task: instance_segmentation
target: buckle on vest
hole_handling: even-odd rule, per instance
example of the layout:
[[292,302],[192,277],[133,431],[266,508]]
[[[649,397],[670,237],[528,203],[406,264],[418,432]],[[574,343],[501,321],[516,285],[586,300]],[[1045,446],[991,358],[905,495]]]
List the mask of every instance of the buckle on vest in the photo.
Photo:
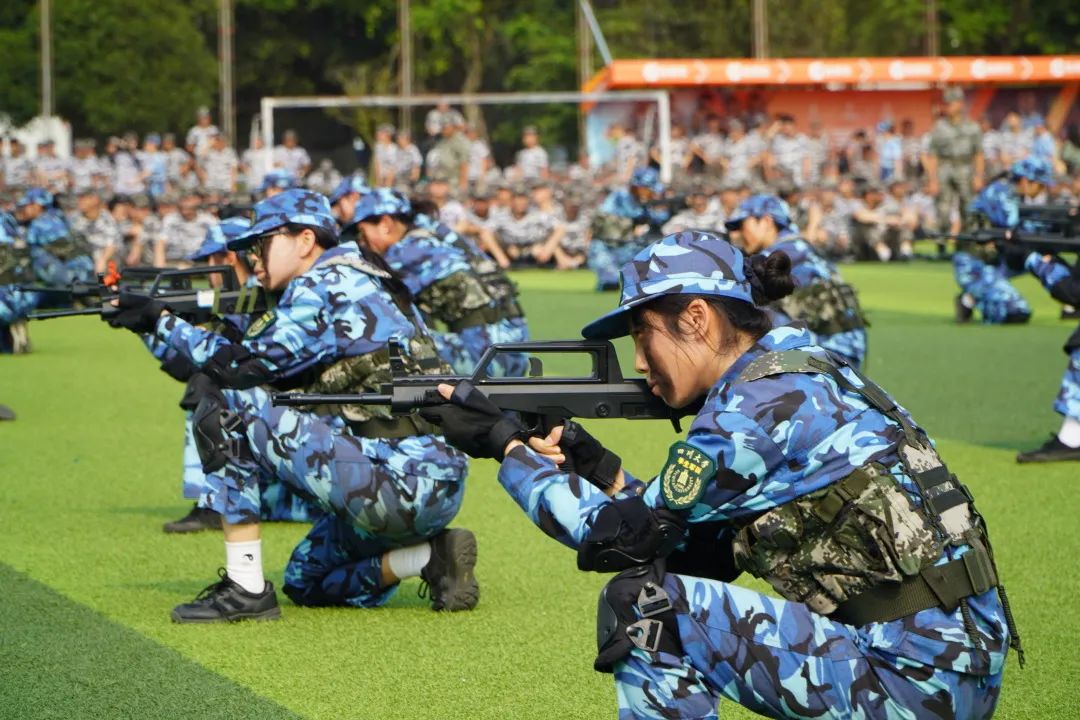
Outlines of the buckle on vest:
[[670,597],[664,589],[652,582],[647,582],[642,587],[639,593],[637,601],[637,608],[643,618],[649,618],[669,610],[673,607],[670,601]]
[[653,619],[641,619],[627,626],[626,634],[632,643],[640,649],[649,652],[655,652],[659,649],[661,637],[663,630],[663,625],[660,621]]
[[228,432],[238,432],[242,430],[243,422],[239,414],[228,410],[222,410],[220,414],[220,422],[222,429]]

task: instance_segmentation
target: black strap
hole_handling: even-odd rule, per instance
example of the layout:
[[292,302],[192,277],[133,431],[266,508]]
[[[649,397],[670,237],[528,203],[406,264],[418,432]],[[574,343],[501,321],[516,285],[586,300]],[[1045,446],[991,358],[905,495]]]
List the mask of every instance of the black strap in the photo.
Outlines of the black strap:
[[911,615],[932,607],[939,607],[948,612],[953,612],[964,598],[981,594],[998,585],[998,579],[992,561],[983,547],[973,547],[960,558],[946,563],[925,568],[919,574],[899,583],[882,584],[843,603],[830,615],[831,619],[858,627],[874,622],[887,622]]

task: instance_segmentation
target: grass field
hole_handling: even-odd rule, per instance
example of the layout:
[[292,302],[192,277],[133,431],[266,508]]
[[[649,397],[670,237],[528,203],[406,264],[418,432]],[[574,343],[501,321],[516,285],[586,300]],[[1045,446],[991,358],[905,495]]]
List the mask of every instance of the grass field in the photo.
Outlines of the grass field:
[[[576,571],[574,555],[536,530],[495,482],[493,462],[475,462],[459,524],[475,530],[480,542],[481,605],[472,613],[436,616],[416,594],[416,581],[407,582],[387,607],[377,610],[305,609],[285,604],[281,623],[183,627],[169,623],[168,611],[210,582],[224,557],[220,533],[164,536],[159,525],[187,511],[179,492],[180,434],[179,386],[160,373],[135,338],[87,317],[34,325],[34,354],[0,358],[0,400],[20,413],[17,422],[0,424],[0,718],[614,718],[612,679],[593,672],[595,595],[605,580]],[[954,326],[951,321],[953,285],[946,265],[846,267],[843,273],[858,286],[871,319],[869,374],[897,397],[936,438],[947,461],[972,489],[986,518],[1027,650],[1026,671],[1009,658],[999,718],[1075,717],[1080,699],[1080,616],[1079,464],[1017,467],[1015,451],[1040,444],[1061,420],[1049,408],[1066,361],[1060,348],[1072,326],[1057,320],[1058,308],[1030,278],[1017,283],[1036,308],[1032,324],[1020,327]],[[613,305],[616,296],[594,294],[588,274],[525,273],[519,276],[534,338],[576,338],[583,322]],[[665,423],[592,423],[591,428],[640,475],[657,470],[675,436]],[[270,578],[279,586],[284,563],[305,527],[279,524],[264,527],[264,553]],[[750,716],[734,706],[721,709],[725,719]]]

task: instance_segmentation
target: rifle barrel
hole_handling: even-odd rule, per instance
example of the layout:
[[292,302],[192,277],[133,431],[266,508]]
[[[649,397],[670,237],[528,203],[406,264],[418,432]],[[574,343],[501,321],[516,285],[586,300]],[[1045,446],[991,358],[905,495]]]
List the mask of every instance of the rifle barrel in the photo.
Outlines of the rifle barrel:
[[99,307],[91,308],[68,310],[51,311],[36,313],[32,313],[28,315],[29,319],[39,320],[63,317],[90,315],[100,315],[103,310]]
[[338,404],[347,405],[392,405],[392,396],[388,394],[370,393],[356,394],[319,394],[296,392],[280,392],[272,394],[272,404],[278,406],[292,406]]

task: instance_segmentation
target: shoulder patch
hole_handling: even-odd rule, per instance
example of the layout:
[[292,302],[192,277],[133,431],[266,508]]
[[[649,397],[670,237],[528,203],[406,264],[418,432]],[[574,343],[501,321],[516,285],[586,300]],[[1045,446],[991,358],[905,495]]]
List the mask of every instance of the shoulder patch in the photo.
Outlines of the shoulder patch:
[[276,321],[277,316],[275,310],[268,310],[251,323],[245,333],[244,338],[252,338],[261,334],[268,327]]
[[670,448],[667,460],[659,475],[663,500],[671,510],[684,510],[696,504],[704,492],[706,483],[714,477],[716,472],[715,462],[702,451],[683,441],[678,441]]

